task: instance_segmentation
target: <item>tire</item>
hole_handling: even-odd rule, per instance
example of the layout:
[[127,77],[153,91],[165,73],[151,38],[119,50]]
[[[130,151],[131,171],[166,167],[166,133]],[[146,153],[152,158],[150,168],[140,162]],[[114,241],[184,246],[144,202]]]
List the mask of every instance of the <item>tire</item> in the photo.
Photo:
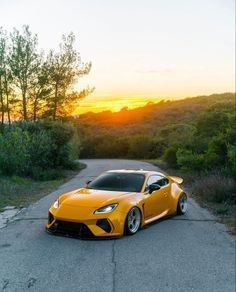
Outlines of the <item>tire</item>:
[[125,223],[125,227],[124,230],[126,235],[132,235],[136,233],[139,229],[141,225],[141,213],[139,209],[140,208],[134,207],[133,206],[127,215]]
[[177,210],[177,215],[184,215],[186,213],[187,209],[187,196],[184,192],[183,194],[181,194],[178,201]]

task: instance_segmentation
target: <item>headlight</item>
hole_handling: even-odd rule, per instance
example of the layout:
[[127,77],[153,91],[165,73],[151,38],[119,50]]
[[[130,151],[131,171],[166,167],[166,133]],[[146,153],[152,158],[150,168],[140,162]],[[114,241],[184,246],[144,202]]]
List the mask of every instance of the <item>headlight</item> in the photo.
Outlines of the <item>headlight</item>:
[[59,206],[59,199],[58,199],[54,202],[53,206],[56,210]]
[[98,209],[93,213],[96,214],[109,213],[113,211],[118,205],[117,203],[113,203],[115,204],[111,204],[101,208]]

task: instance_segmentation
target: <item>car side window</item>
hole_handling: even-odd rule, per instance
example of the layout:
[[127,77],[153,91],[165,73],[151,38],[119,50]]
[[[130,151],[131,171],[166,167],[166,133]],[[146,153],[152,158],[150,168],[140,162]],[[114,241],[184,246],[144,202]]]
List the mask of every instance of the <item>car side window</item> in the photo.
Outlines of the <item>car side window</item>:
[[169,184],[169,180],[165,177],[163,177],[156,183],[162,187],[168,185]]
[[146,184],[145,191],[148,190],[148,187],[153,184],[155,184],[153,183],[160,184],[157,182],[161,180],[162,178],[163,180],[163,177],[159,175],[153,175],[149,177]]
[[157,184],[161,187],[163,187],[169,184],[169,180],[167,178],[160,175],[153,175],[149,177],[146,184],[145,191],[147,191],[149,186],[152,184]]

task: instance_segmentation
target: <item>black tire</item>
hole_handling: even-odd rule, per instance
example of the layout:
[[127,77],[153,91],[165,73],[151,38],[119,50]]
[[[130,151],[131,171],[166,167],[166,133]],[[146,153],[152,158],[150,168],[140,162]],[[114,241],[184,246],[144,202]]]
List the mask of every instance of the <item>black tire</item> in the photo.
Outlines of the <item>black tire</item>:
[[184,193],[182,193],[179,198],[177,206],[177,215],[184,215],[186,213],[187,209],[187,195]]
[[140,208],[134,207],[132,208],[131,208],[127,215],[124,228],[124,233],[127,235],[134,235],[139,229],[141,225],[141,213],[139,209]]

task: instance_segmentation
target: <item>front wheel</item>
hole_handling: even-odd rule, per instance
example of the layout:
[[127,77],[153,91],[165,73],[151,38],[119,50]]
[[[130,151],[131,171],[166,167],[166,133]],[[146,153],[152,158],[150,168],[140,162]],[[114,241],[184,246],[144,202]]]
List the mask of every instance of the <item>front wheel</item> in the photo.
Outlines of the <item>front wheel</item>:
[[129,212],[126,219],[125,226],[125,234],[130,235],[131,235],[135,234],[138,230],[141,224],[141,214],[140,210],[137,207],[133,207]]
[[177,207],[177,213],[178,215],[182,215],[186,213],[187,209],[187,195],[185,194],[181,194],[179,198],[179,199]]

